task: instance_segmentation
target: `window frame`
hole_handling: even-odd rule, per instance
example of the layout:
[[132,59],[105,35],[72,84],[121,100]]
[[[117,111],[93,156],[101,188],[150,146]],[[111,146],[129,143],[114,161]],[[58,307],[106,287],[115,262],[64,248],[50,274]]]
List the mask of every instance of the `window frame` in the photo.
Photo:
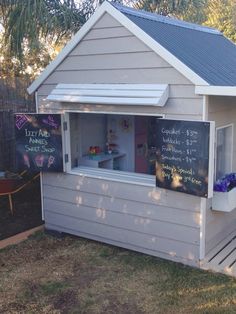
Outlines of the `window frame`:
[[66,110],[64,113],[64,120],[67,124],[67,129],[64,133],[64,154],[68,154],[68,161],[65,165],[65,173],[87,177],[112,181],[123,183],[127,183],[152,187],[156,187],[155,175],[137,173],[133,172],[122,171],[106,169],[102,168],[96,168],[81,166],[76,167],[72,168],[71,161],[71,148],[70,117],[70,113],[75,113],[82,114],[80,113],[93,114],[121,115],[140,116],[147,116],[154,117],[165,118],[166,114],[138,112],[140,113],[117,111],[108,111],[86,110]]
[[232,128],[232,142],[230,156],[230,172],[232,172],[233,168],[233,154],[234,144],[233,146],[234,140],[234,124],[232,123],[228,124],[227,124],[217,127],[216,126],[215,147],[215,160],[214,175],[214,179],[216,182],[217,166],[217,151],[218,135],[218,131],[230,127]]

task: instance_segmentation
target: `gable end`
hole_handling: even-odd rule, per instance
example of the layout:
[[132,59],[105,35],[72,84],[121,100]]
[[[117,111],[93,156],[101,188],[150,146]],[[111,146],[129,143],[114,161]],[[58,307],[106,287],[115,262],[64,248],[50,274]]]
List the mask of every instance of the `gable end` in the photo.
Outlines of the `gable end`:
[[162,58],[177,70],[195,85],[210,85],[184,64],[172,54],[159,44],[122,13],[118,10],[112,5],[105,1],[96,11],[94,14],[85,24],[74,36],[71,40],[64,48],[59,54],[56,59],[51,62],[37,79],[29,86],[28,91],[30,94],[37,90],[38,88],[72,51],[80,42],[89,31],[102,16],[106,12],[110,15],[126,28],[155,52]]

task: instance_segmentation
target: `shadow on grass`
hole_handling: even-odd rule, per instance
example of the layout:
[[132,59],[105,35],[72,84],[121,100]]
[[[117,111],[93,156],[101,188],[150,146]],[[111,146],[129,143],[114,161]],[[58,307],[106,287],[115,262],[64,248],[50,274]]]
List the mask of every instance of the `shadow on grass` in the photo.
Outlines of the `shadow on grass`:
[[1,267],[0,286],[0,294],[4,292],[5,298],[0,301],[0,312],[12,313],[21,311],[27,313],[85,313],[119,313],[124,314],[133,313],[137,314],[146,313],[150,314],[163,313],[236,313],[236,282],[235,278],[193,268],[158,258],[79,238],[67,236],[57,238],[39,231],[28,240],[15,247],[9,248],[0,252],[0,261],[9,261]]

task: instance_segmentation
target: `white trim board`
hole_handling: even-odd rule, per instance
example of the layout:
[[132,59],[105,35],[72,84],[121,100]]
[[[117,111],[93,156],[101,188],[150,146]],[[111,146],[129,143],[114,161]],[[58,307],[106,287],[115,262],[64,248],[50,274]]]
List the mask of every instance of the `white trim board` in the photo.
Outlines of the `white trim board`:
[[215,152],[215,123],[214,121],[210,121],[210,125],[209,144],[209,155],[208,174],[208,198],[212,198],[213,197],[213,193],[214,175],[214,170]]
[[78,166],[80,167],[75,167],[71,169],[72,170],[67,172],[70,174],[74,174],[85,177],[89,177],[99,179],[112,181],[131,184],[144,186],[148,186],[154,188],[156,188],[155,181],[155,175],[142,174],[138,173],[128,172],[124,171],[112,170],[101,168],[94,168],[86,166]]
[[206,238],[206,200],[205,198],[201,198],[200,209],[200,238],[199,255],[200,261],[204,259],[205,258],[205,254]]
[[152,85],[146,84],[58,84],[51,92],[47,98],[47,100],[51,101],[71,103],[99,104],[118,105],[140,105],[159,106],[161,107],[165,105],[168,99],[169,95],[169,88],[167,84],[150,84]]
[[236,96],[236,86],[196,86],[195,89],[195,94],[202,95],[207,95],[224,96]]
[[79,43],[94,25],[102,16],[103,14],[108,13],[122,25],[126,28],[155,52],[195,85],[209,85],[209,84],[182,62],[166,49],[153,39],[139,27],[117,9],[108,2],[105,1],[96,11],[91,17],[83,26],[73,37],[69,42],[53,61],[49,64],[39,77],[29,86],[28,91],[30,94],[37,90],[39,87],[59,65],[66,57]]
[[[151,116],[161,118],[166,118],[166,114],[153,113],[141,112],[135,113],[137,112],[123,111],[102,111],[94,109],[90,109],[92,110],[86,108],[85,110],[79,109],[81,110],[75,110],[71,109],[67,110],[64,110],[63,113],[78,113],[103,114],[120,115],[125,115],[142,116]],[[192,120],[195,121],[197,120]]]

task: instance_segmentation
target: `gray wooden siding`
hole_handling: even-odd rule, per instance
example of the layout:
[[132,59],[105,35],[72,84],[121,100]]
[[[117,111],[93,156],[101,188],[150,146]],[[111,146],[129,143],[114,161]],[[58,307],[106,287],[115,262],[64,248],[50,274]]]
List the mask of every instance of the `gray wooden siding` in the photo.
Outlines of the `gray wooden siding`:
[[173,84],[177,82],[184,84],[186,82],[181,75],[172,68],[140,68],[139,64],[139,68],[133,69],[134,68],[124,69],[103,69],[101,70],[95,69],[64,71],[56,71],[51,74],[47,80],[48,84],[69,83],[73,84],[80,83],[120,83],[133,83],[142,84],[143,82],[148,83],[157,83],[164,84],[168,82],[169,84]]
[[[211,250],[220,242],[235,230],[236,230],[236,210],[229,213],[219,212],[211,210],[211,199],[209,199],[207,203],[206,216],[206,254]],[[219,127],[233,123],[234,127],[233,159],[233,171],[236,171],[236,101],[234,97],[222,97],[210,96],[209,99],[209,111],[208,116],[209,120],[215,121],[217,127]]]
[[206,211],[206,230],[205,234],[206,248],[206,254],[210,252],[219,243],[229,236],[232,232],[236,230],[236,210],[233,211],[229,213],[219,212],[211,210],[211,199],[207,201],[208,205]]
[[[133,35],[130,31],[126,29],[117,21],[106,13],[94,26],[83,39],[48,78],[38,90],[38,94],[40,107],[40,111],[50,110],[55,111],[57,110],[53,104],[49,106],[46,97],[58,83],[132,83],[143,84],[162,83],[170,85],[170,97],[164,108],[147,108],[147,113],[160,113],[165,114],[172,118],[174,114],[178,118],[195,119],[199,120],[202,116],[202,97],[195,95],[193,84],[169,64]],[[59,110],[76,110],[79,104],[62,104]],[[136,106],[129,108],[122,106],[123,112],[140,112],[145,111]],[[111,111],[118,110],[113,106],[96,106],[96,110],[107,111]],[[89,108],[88,104],[83,108]]]
[[[41,98],[39,98],[41,105],[41,111],[46,110],[46,111],[50,110],[55,112],[64,110],[69,111],[74,111],[78,110],[83,111],[111,112],[115,112],[134,113],[144,113],[158,115],[168,114],[177,115],[183,118],[188,115],[201,116],[202,111],[197,99],[171,99],[169,98],[165,107],[147,106],[131,106],[119,105],[121,106],[115,105],[86,105],[74,103],[50,103],[50,106],[48,106],[48,101],[44,105]],[[178,107],[178,112],[174,113],[174,108]]]
[[[151,51],[145,52],[135,52],[129,53],[129,58],[127,58],[127,53],[121,53],[117,55],[114,63],[114,53],[93,55],[84,55],[68,56],[64,62],[58,67],[57,71],[70,71],[93,70],[99,70],[136,69],[155,68],[170,69],[170,65]],[[143,62],[140,64],[140,60]]]
[[57,230],[79,235],[119,246],[128,248],[153,255],[197,265],[199,260],[200,225],[200,198],[179,193],[123,183],[112,182],[104,180],[69,174],[43,174],[43,198],[46,227]]

